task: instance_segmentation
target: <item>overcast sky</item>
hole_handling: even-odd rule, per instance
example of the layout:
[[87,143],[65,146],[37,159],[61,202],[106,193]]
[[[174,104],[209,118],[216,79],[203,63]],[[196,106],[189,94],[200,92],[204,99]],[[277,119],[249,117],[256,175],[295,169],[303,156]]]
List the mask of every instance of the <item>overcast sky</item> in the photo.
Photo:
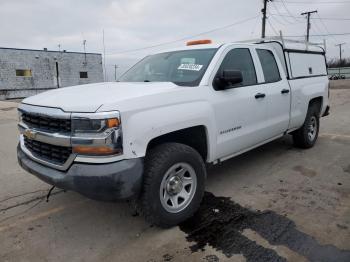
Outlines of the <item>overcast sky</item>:
[[[102,31],[105,31],[106,64],[109,80],[113,80],[114,76],[113,64],[119,64],[118,75],[135,61],[151,52],[177,46],[184,45],[187,39],[153,48],[132,52],[128,51],[181,39],[214,29],[226,26],[224,29],[189,38],[194,39],[209,38],[218,43],[261,37],[261,16],[262,0],[195,0],[64,0],[53,1],[45,0],[0,0],[0,46],[5,47],[28,48],[39,49],[46,47],[50,50],[58,50],[58,44],[64,49],[71,51],[83,51],[83,40],[86,39],[86,52],[94,52],[103,53]],[[349,18],[349,20],[336,20],[316,19],[312,20],[311,34],[344,33],[350,33],[350,0],[283,0],[275,0],[274,3],[269,3],[268,10],[270,14],[267,26],[267,35],[275,35],[274,31],[282,30],[284,35],[305,35],[306,21],[299,13],[318,9],[318,14],[313,18]],[[334,44],[341,42],[348,42],[344,47],[344,56],[350,57],[350,35],[345,36],[326,37],[328,57],[338,56],[339,50]],[[324,37],[311,37],[311,41],[320,42]],[[237,22],[242,22],[236,25],[228,26]]]

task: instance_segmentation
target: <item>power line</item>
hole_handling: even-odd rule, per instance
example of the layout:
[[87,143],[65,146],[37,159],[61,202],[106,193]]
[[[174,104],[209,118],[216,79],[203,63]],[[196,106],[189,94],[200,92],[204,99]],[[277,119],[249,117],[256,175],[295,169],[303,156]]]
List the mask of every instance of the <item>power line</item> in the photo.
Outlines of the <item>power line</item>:
[[[349,33],[338,33],[322,34],[311,34],[310,36],[316,37],[320,37],[335,36],[341,36],[350,35],[350,31]],[[305,37],[305,35],[283,35],[283,37]]]
[[267,20],[268,22],[273,31],[277,36],[278,34],[278,32],[277,31],[272,24],[268,18]]
[[281,22],[278,18],[277,20],[276,16],[270,16],[269,12],[268,14],[270,19],[272,19],[276,23],[283,26],[289,26],[293,24],[287,24],[283,22]]
[[[350,18],[337,18],[321,17],[312,17],[309,19],[314,20],[321,20],[319,19],[326,20],[342,21],[346,21],[349,20],[350,22]],[[284,15],[282,16],[288,17],[292,17],[296,19],[304,19],[302,18],[289,15]],[[270,13],[270,15],[277,16],[281,16],[281,15],[273,13]]]
[[259,17],[256,17],[256,18],[253,28],[251,32],[251,36],[252,35],[255,33],[256,27],[258,23],[259,19]]
[[271,18],[271,21],[281,25],[284,26],[288,27],[295,26],[299,26],[302,22],[304,25],[304,22],[305,21],[301,22],[296,23],[296,22],[286,25],[285,23],[283,23],[278,19],[277,18],[277,17],[272,15],[269,13],[268,12],[269,18],[270,20]]
[[290,4],[318,4],[316,5],[321,4],[350,4],[350,1],[328,1],[318,2],[304,1],[298,2],[290,1],[286,1],[280,0],[282,1],[275,1],[276,3],[280,3],[284,2]]
[[[330,30],[329,32],[328,28],[324,22],[319,15],[320,14],[316,14],[318,18],[319,16],[320,20],[319,20],[324,28],[327,34],[330,34]],[[337,40],[333,35],[332,38],[333,38],[336,43],[337,41]]]
[[[269,16],[269,19],[273,19],[271,20],[275,21],[275,23],[285,26],[287,25],[285,24],[280,22],[278,18],[277,20],[275,16]],[[288,26],[290,26],[289,24]]]
[[299,17],[288,15],[281,15],[273,13],[268,14],[271,16],[276,16],[280,17],[281,16],[288,17],[292,17],[296,19],[299,19],[298,23],[299,22],[300,24],[300,19],[301,19],[305,20],[303,19],[305,18]]
[[329,33],[329,31],[327,27],[319,15],[320,14],[316,14],[318,17],[326,32],[327,33]]
[[[276,11],[282,18],[283,20],[287,22],[287,24],[292,24],[292,22],[291,22],[285,18],[286,17],[282,15],[282,12],[281,14],[275,3],[275,1],[272,2],[273,7]],[[283,25],[287,25],[285,23],[277,22]],[[276,18],[275,20],[277,20]]]
[[319,22],[318,20],[314,20],[312,25],[314,29],[312,30],[317,34],[321,34],[325,33],[327,34],[330,33],[326,30],[322,30],[324,29],[320,27],[318,23],[315,22]]
[[317,20],[327,20],[342,21],[350,21],[350,18],[335,18],[319,17],[315,17],[317,18],[312,18],[310,19]]
[[289,10],[287,7],[287,5],[286,5],[284,0],[281,0],[282,5],[283,3],[284,8],[291,17],[293,17],[296,22],[300,22],[298,21],[297,21],[293,15]]
[[244,23],[257,18],[258,16],[258,15],[253,17],[242,20],[223,26],[207,31],[196,34],[178,39],[170,41],[152,45],[140,48],[125,50],[120,52],[110,53],[106,55],[115,55],[133,52],[149,49],[157,47],[174,43],[190,39],[191,38],[192,38],[203,35],[222,30],[232,27],[236,25]]

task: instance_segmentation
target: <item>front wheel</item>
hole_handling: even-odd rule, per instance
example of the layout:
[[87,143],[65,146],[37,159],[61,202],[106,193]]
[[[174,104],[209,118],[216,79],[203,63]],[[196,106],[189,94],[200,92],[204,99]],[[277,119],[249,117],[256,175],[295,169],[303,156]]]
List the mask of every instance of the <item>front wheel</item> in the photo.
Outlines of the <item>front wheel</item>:
[[304,148],[309,148],[313,147],[318,137],[319,129],[319,108],[313,105],[309,107],[306,117],[305,121],[302,127],[294,132],[293,135],[293,139],[294,143],[297,147]]
[[145,159],[144,184],[141,199],[141,208],[146,219],[149,223],[162,227],[170,227],[176,225],[192,216],[194,212],[198,209],[204,192],[206,173],[204,162],[198,152],[192,148],[186,145],[177,143],[165,143],[154,148],[149,151]]

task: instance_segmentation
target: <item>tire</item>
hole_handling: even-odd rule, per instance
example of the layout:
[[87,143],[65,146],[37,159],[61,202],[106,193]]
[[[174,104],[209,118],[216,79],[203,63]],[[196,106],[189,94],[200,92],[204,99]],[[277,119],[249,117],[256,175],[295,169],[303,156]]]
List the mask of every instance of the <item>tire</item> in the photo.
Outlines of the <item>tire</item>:
[[177,225],[192,216],[199,207],[204,193],[206,175],[206,171],[204,163],[199,153],[195,150],[187,145],[176,143],[164,143],[150,150],[145,157],[144,182],[143,188],[140,199],[140,206],[146,221],[152,224],[163,228],[167,228]]
[[293,135],[293,141],[295,146],[301,148],[305,149],[313,147],[318,137],[319,129],[319,106],[315,104],[310,106],[307,113],[306,118],[302,127],[294,132]]

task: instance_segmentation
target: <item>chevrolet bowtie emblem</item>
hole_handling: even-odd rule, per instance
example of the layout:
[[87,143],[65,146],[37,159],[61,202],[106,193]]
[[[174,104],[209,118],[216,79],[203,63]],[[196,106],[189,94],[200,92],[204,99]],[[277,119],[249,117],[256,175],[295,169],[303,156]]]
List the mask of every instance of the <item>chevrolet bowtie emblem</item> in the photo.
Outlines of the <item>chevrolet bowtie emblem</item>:
[[25,134],[23,135],[30,139],[35,139],[36,135],[36,132],[32,130],[28,129],[26,130],[25,130],[23,134]]

